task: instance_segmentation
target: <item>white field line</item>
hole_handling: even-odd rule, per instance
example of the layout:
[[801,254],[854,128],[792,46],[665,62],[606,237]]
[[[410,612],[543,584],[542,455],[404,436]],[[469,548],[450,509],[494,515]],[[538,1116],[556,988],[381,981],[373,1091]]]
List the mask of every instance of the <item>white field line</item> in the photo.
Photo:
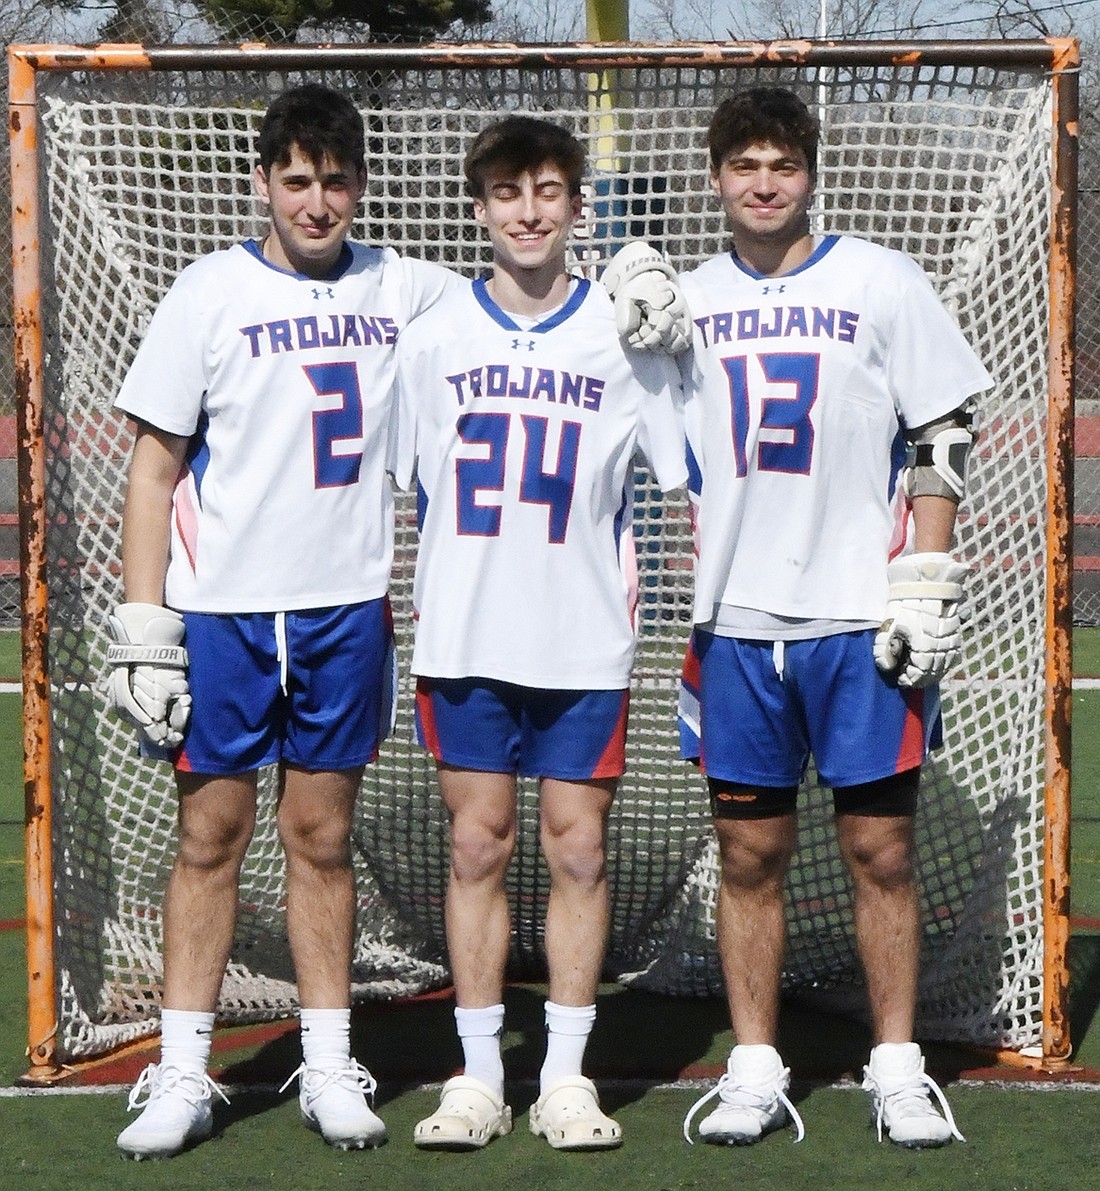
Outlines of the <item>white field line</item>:
[[[945,1081],[941,1086],[945,1088],[989,1089],[1041,1093],[1100,1092],[1100,1083],[1068,1080],[1052,1082],[1023,1079],[960,1079],[953,1081]],[[0,1087],[0,1099],[10,1098],[109,1095],[121,1095],[130,1091],[131,1084],[106,1084],[74,1087]],[[603,1079],[600,1086],[619,1086],[659,1092],[700,1091],[713,1087],[713,1079],[687,1079],[674,1081],[654,1082],[642,1079]],[[267,1095],[278,1094],[280,1085],[272,1084],[220,1085],[229,1096]],[[862,1084],[849,1078],[835,1081],[799,1081],[825,1090],[862,1091]],[[437,1092],[443,1084],[433,1082],[419,1085],[401,1085],[401,1092]]]

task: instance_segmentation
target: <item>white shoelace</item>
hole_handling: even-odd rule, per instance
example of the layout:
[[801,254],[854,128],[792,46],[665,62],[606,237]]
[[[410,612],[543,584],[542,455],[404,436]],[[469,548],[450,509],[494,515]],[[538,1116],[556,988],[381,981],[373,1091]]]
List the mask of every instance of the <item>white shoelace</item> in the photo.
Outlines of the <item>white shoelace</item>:
[[373,1097],[377,1085],[376,1081],[367,1068],[354,1059],[350,1059],[346,1065],[334,1069],[309,1068],[304,1062],[291,1074],[280,1088],[280,1093],[286,1090],[297,1077],[302,1076],[304,1084],[306,1075],[312,1075],[305,1093],[310,1100],[316,1099],[331,1085],[339,1085],[347,1090],[361,1092],[369,1098]]
[[142,1071],[129,1094],[127,1108],[131,1110],[142,1107],[162,1094],[177,1093],[188,1102],[196,1105],[215,1094],[227,1104],[231,1103],[221,1087],[212,1080],[207,1072],[198,1073],[184,1070],[175,1066],[149,1065]]
[[774,1098],[786,1108],[796,1129],[795,1142],[801,1141],[805,1135],[803,1121],[795,1106],[782,1089],[777,1087],[764,1092],[750,1085],[735,1085],[728,1071],[719,1080],[716,1085],[696,1101],[685,1118],[683,1125],[683,1135],[689,1144],[694,1144],[690,1130],[691,1123],[699,1109],[715,1097],[720,1097],[729,1104],[735,1095],[743,1097],[746,1107],[758,1109],[767,1113]]
[[868,1070],[865,1074],[863,1086],[865,1090],[874,1090],[877,1094],[876,1126],[878,1141],[882,1141],[883,1123],[887,1101],[897,1104],[901,1102],[910,1102],[920,1115],[926,1115],[932,1111],[927,1094],[928,1090],[934,1095],[954,1139],[960,1141],[966,1141],[957,1126],[947,1099],[935,1080],[922,1071],[915,1073],[912,1078],[888,1090],[883,1085],[873,1078]]

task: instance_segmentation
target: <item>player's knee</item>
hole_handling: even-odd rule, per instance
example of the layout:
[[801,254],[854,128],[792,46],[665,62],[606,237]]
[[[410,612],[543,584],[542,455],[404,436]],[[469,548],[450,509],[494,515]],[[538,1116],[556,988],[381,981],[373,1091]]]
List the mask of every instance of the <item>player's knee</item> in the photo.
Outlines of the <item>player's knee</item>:
[[182,867],[209,873],[228,868],[239,869],[254,830],[254,819],[234,820],[220,818],[215,820],[192,820],[180,828],[176,864]]
[[592,813],[559,818],[544,814],[539,831],[539,839],[552,880],[568,880],[572,884],[593,887],[605,879],[607,872],[606,843],[606,820],[601,811],[593,809]]
[[880,837],[849,839],[843,850],[849,869],[857,881],[866,881],[883,890],[891,891],[911,885],[916,876],[908,837],[891,836],[885,839]]
[[304,864],[315,870],[337,871],[351,867],[351,849],[349,832],[343,825],[312,820],[295,820],[290,823],[279,821],[278,833],[289,865]]
[[791,856],[789,852],[777,850],[762,853],[751,849],[735,849],[721,854],[720,875],[722,884],[732,891],[743,892],[763,891],[783,888],[789,867]]
[[876,852],[868,867],[870,877],[882,888],[891,890],[905,888],[912,885],[915,879],[915,869],[909,849],[900,843],[895,843]]
[[545,831],[542,836],[542,847],[552,879],[555,883],[565,882],[586,888],[595,888],[605,880],[607,870],[603,831],[600,823],[589,826],[579,824],[571,831],[550,837]]
[[515,842],[515,822],[489,821],[478,817],[459,815],[452,820],[450,846],[452,875],[461,882],[477,882],[493,879],[501,879],[510,861]]
[[833,790],[839,841],[843,857],[856,881],[867,881],[884,890],[891,890],[907,886],[915,880],[912,837],[912,827],[919,784],[919,768],[856,786],[843,787]]
[[716,828],[719,844],[721,881],[724,885],[735,891],[763,890],[784,884],[793,854],[795,833],[794,820],[785,816],[779,819],[747,820],[716,819]]

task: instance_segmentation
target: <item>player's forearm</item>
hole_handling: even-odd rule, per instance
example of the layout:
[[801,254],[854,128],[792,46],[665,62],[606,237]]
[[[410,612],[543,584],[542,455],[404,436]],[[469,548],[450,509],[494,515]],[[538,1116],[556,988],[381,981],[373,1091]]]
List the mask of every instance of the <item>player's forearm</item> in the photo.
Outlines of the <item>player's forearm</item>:
[[954,501],[946,497],[931,495],[915,496],[912,501],[912,513],[914,525],[914,550],[919,553],[948,553],[952,548],[957,505]]
[[121,552],[125,601],[155,604],[162,604],[169,553],[173,493],[188,440],[167,435],[142,431],[136,441],[130,469],[123,519]]
[[166,502],[163,492],[144,483],[131,481],[128,490],[123,523],[122,547],[123,581],[126,601],[159,604],[163,602],[169,547],[171,504],[170,491]]

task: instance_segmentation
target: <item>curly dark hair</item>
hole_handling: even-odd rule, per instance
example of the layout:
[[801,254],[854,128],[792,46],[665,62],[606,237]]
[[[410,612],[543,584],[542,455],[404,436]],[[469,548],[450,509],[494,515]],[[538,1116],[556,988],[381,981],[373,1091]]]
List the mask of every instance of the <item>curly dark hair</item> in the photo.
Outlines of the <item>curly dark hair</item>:
[[816,173],[817,151],[819,132],[818,123],[804,101],[791,91],[776,87],[757,87],[737,93],[724,99],[715,110],[708,129],[707,139],[711,168],[716,171],[730,152],[757,143],[769,143],[787,149],[798,149],[804,152],[811,174]]

